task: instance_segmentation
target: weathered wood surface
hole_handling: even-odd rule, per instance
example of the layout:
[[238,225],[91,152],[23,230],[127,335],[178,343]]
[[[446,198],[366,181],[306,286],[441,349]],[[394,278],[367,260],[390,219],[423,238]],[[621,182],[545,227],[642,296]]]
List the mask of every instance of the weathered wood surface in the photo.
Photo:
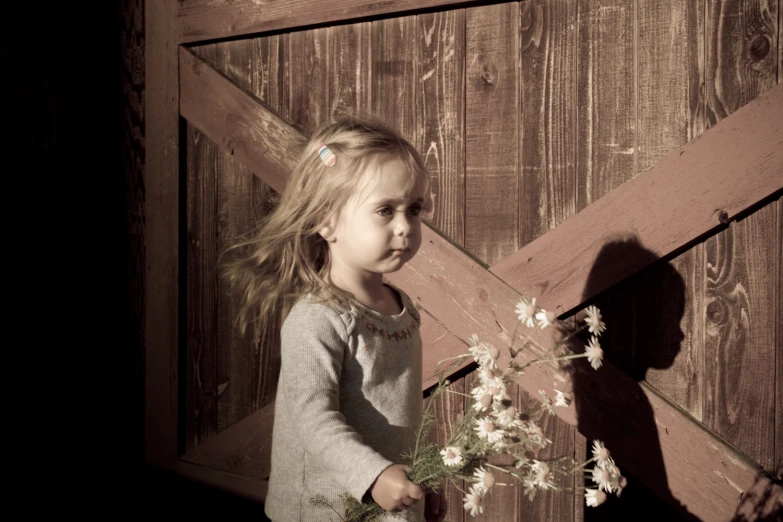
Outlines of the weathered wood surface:
[[264,2],[261,6],[257,0],[187,0],[180,3],[176,21],[179,43],[193,42],[287,29],[330,23],[335,23],[354,19],[391,14],[401,15],[408,11],[450,6],[467,5],[480,2],[463,0],[397,0],[393,2],[379,2],[375,0],[324,0],[315,2],[307,0],[296,0],[284,2]]
[[[756,103],[750,105],[751,110],[754,107],[758,108],[757,105],[765,105],[761,102],[756,102]],[[693,144],[689,144],[689,146],[683,148],[687,150],[688,147],[693,147],[698,146],[700,142],[698,140],[697,142]],[[703,437],[703,435],[699,436],[697,433],[695,441]],[[645,173],[644,176],[640,176],[640,178],[647,176],[651,173]],[[721,136],[721,133],[712,133],[717,136]],[[415,293],[415,289],[414,291],[413,288],[418,288],[416,287],[418,286],[415,286],[411,287],[413,292]],[[440,241],[440,239],[436,237],[432,239]],[[440,317],[444,317],[446,316],[441,316],[440,314],[436,314],[436,316]],[[479,272],[481,272],[480,268],[477,264],[476,266],[479,270]],[[445,245],[439,245],[441,248],[447,246]],[[425,259],[430,256],[421,256]],[[669,409],[668,407],[664,406],[664,409]],[[427,308],[427,304],[425,302],[425,308]],[[452,253],[451,253],[452,256],[456,254]],[[473,269],[468,269],[471,270],[476,270],[475,268]],[[674,416],[678,415],[675,412]],[[710,456],[706,458],[709,460]],[[698,498],[698,495],[695,497],[693,498]],[[657,170],[657,166],[656,164],[656,169],[653,170]],[[759,98],[762,100],[765,98]],[[670,432],[670,436],[671,434],[671,430],[669,430]],[[424,288],[426,289],[426,284]],[[465,324],[470,324],[469,322]],[[674,483],[675,481],[671,482]],[[489,336],[492,337],[492,335]],[[740,482],[742,482],[741,479]]]
[[460,245],[464,245],[465,227],[464,217],[465,199],[465,51],[465,11],[463,9],[419,15],[417,33],[417,68],[416,77],[420,83],[416,104],[416,123],[420,128],[414,145],[420,150],[431,177],[434,208],[425,218],[430,223]]
[[177,104],[178,64],[175,17],[177,5],[173,2],[151,2],[145,8],[145,61],[147,97],[145,110],[146,136],[146,161],[144,177],[145,195],[145,238],[146,242],[145,303],[145,442],[147,463],[167,469],[174,469],[177,453],[177,428],[178,334],[178,270],[179,266],[178,231],[180,216],[178,212],[179,168],[179,117]]
[[187,48],[181,47],[179,51],[180,61],[180,113],[191,123],[200,129],[213,141],[244,164],[252,167],[263,180],[277,191],[284,190],[288,170],[296,161],[295,152],[303,148],[302,134],[256,98],[240,88]]

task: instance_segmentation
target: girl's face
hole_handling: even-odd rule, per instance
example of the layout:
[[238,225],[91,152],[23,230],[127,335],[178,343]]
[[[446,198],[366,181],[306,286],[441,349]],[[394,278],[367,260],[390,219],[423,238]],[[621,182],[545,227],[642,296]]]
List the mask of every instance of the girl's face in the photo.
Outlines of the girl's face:
[[322,233],[329,243],[331,259],[331,275],[344,279],[365,279],[367,275],[388,273],[397,271],[418,252],[421,242],[421,212],[426,198],[425,188],[421,182],[411,189],[408,187],[410,175],[404,163],[397,158],[370,162],[359,186],[343,208],[335,228]]

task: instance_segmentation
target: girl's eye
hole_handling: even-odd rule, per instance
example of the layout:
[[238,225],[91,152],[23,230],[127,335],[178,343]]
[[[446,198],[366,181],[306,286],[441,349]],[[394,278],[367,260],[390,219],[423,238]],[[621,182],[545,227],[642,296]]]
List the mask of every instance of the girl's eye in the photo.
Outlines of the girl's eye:
[[376,212],[380,215],[385,217],[389,217],[393,215],[394,213],[393,209],[386,207],[387,208],[383,208]]
[[409,213],[414,216],[418,216],[421,212],[422,211],[422,207],[418,205],[414,205],[409,209]]

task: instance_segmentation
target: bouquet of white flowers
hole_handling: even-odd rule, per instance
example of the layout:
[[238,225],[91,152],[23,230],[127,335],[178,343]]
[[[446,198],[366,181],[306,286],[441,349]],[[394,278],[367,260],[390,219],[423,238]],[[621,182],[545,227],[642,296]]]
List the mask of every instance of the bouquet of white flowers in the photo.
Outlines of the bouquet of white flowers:
[[[598,308],[591,306],[585,310],[584,325],[572,329],[553,314],[537,306],[535,298],[522,297],[515,309],[521,325],[531,328],[546,328],[555,325],[567,333],[543,354],[552,353],[519,365],[513,361],[531,342],[529,337],[515,348],[516,328],[509,347],[510,359],[507,368],[499,368],[500,349],[473,336],[469,340],[469,352],[438,362],[454,361],[451,367],[458,365],[471,356],[478,365],[477,370],[480,383],[468,395],[449,389],[450,382],[441,377],[431,396],[418,431],[415,448],[403,457],[411,461],[408,477],[413,483],[437,491],[446,480],[464,493],[464,508],[472,517],[484,512],[484,498],[497,486],[521,486],[531,501],[539,490],[570,492],[573,488],[561,486],[557,480],[561,476],[589,473],[595,488],[583,488],[587,506],[598,506],[607,500],[607,494],[620,493],[627,483],[601,440],[593,441],[591,459],[581,463],[565,456],[542,460],[531,458],[532,453],[552,443],[533,419],[543,409],[554,415],[554,408],[570,405],[570,394],[556,389],[554,400],[542,390],[539,405],[530,411],[521,411],[512,402],[508,389],[515,377],[534,364],[561,361],[585,357],[596,371],[602,364],[603,352],[598,339],[606,328]],[[435,398],[442,393],[465,395],[473,404],[457,422],[444,446],[423,442],[436,420],[430,410]],[[345,494],[346,516],[338,515],[346,522],[368,522],[387,512],[375,503],[363,503]],[[586,329],[591,335],[584,352],[556,356],[557,350]],[[514,464],[500,465],[489,462],[499,455],[512,455]],[[326,499],[320,496],[310,500],[315,504],[334,509]],[[462,481],[470,485],[466,492],[459,486]],[[440,373],[446,375],[450,367]],[[594,468],[586,469],[594,462]]]

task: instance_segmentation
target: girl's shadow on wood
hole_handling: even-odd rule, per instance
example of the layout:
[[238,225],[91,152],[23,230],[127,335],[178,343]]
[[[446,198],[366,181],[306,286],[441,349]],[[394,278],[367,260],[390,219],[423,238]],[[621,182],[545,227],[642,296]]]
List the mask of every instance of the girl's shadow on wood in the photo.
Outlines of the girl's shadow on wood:
[[[602,506],[585,508],[585,521],[700,520],[687,511],[672,494],[668,482],[653,410],[639,382],[645,379],[650,369],[663,370],[671,368],[680,353],[686,335],[679,327],[685,311],[687,287],[683,278],[672,264],[658,261],[654,253],[646,249],[634,239],[622,239],[607,243],[599,253],[587,280],[583,295],[585,301],[598,307],[607,326],[599,339],[607,360],[634,380],[624,386],[605,366],[597,372],[590,367],[587,359],[577,359],[571,367],[579,431],[587,438],[585,460],[592,457],[591,448],[593,440],[602,440],[612,453],[628,484],[619,497],[612,494]],[[612,274],[626,271],[629,263],[635,266],[652,265],[603,292]],[[623,410],[634,413],[630,431],[621,429],[610,419],[617,415],[625,417]],[[574,352],[583,351],[590,334],[586,331],[572,348]],[[631,462],[634,469],[644,469],[643,476],[634,476],[623,464]],[[689,391],[685,380],[671,380],[681,386],[685,394]],[[595,487],[587,475],[586,487]]]

